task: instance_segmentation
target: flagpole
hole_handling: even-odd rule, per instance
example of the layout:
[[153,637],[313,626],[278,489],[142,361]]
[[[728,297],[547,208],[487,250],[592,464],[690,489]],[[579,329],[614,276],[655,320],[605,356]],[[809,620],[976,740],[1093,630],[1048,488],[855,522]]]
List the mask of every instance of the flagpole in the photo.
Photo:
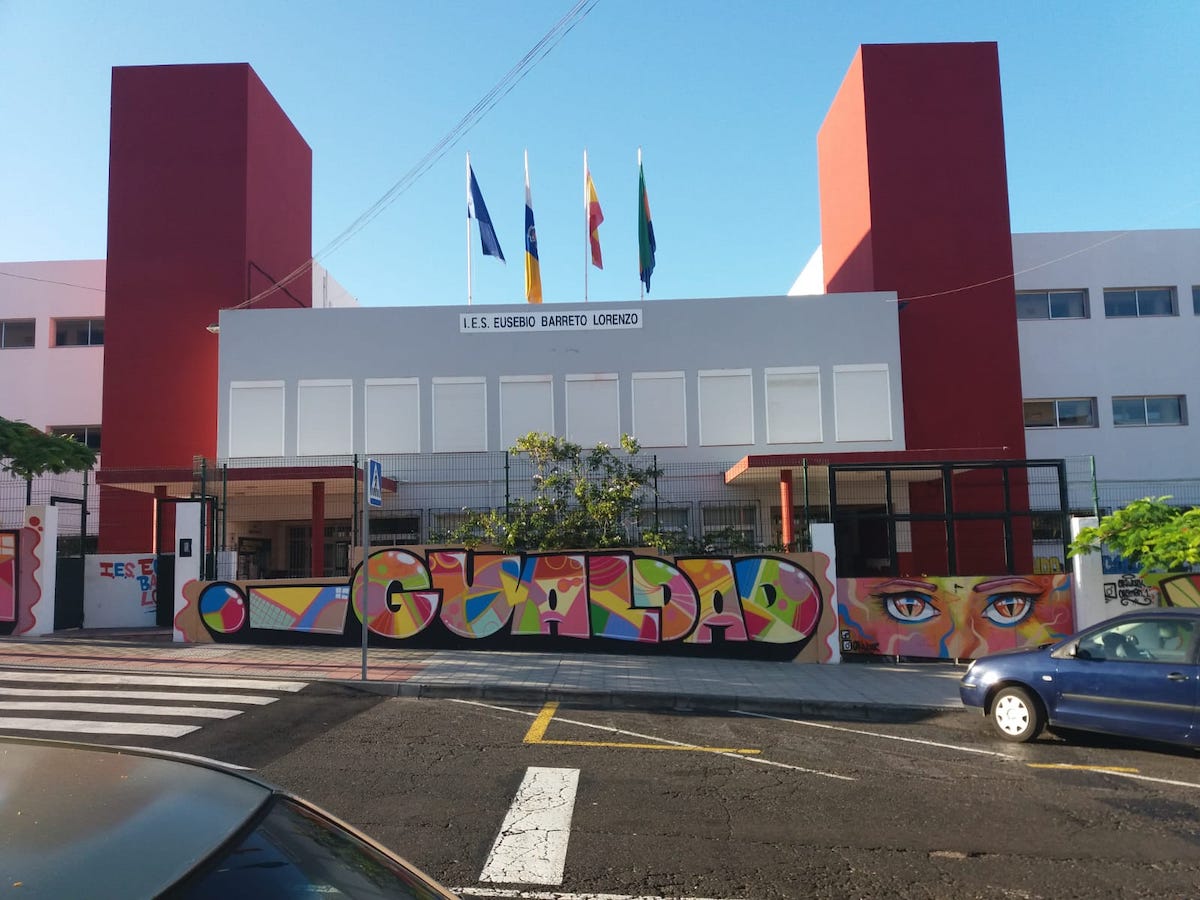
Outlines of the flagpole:
[[471,227],[470,204],[471,200],[470,191],[470,161],[469,150],[466,154],[466,197],[468,205],[468,213],[466,217],[466,249],[467,271],[468,305],[472,305],[472,272],[471,249]]
[[[641,280],[640,263],[640,246],[639,248],[639,295],[640,301],[644,301],[645,283]],[[639,177],[641,177],[642,157],[642,147],[638,146],[637,156],[639,171]],[[643,199],[639,196],[639,202]],[[641,214],[639,210],[639,215]]]
[[587,151],[585,147],[583,154],[583,201],[585,232],[585,239],[584,272],[585,276],[584,297],[584,302],[588,302],[588,276],[590,237],[589,224],[589,199],[587,189],[588,165]]

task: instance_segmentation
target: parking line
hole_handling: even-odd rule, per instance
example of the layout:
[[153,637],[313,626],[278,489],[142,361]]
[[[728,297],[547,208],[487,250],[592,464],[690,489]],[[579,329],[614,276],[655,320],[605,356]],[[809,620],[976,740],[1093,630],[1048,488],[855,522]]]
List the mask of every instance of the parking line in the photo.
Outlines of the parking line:
[[558,708],[558,702],[549,702],[543,708],[524,737],[524,744],[543,744],[563,746],[579,746],[583,747],[693,752],[703,752],[725,754],[729,753],[751,755],[761,753],[758,749],[729,748],[694,745],[679,743],[642,743],[558,740],[546,739],[544,735]]
[[732,710],[740,715],[766,719],[810,727],[915,744],[991,756],[1004,759],[1015,760],[1013,755],[988,750],[875,732],[849,728],[752,712],[737,710]]
[[[778,762],[756,756],[714,751],[716,755],[758,764],[845,781],[857,781],[854,777]],[[695,746],[681,742],[571,719],[559,718],[559,721],[584,727],[641,738],[645,740],[686,747]],[[542,714],[470,700],[458,699],[450,699],[449,702],[475,706],[536,718]]]
[[1062,763],[1026,763],[1027,767],[1038,769],[1054,769],[1117,773],[1138,773],[1139,769],[1132,767],[1072,764]]
[[498,833],[479,879],[480,882],[492,882],[557,885],[562,883],[580,770],[570,768],[529,767]]
[[1088,766],[1073,766],[1065,764],[1028,764],[1031,768],[1054,769],[1082,769],[1129,779],[1186,788],[1200,789],[1200,784],[1136,774],[1137,769],[1130,771],[1123,768],[1119,768]]

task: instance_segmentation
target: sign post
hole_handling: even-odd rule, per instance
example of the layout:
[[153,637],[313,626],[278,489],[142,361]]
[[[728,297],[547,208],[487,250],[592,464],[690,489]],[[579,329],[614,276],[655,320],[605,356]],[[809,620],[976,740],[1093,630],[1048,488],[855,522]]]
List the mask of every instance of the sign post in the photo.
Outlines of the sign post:
[[368,608],[369,580],[368,561],[370,550],[370,533],[369,512],[372,507],[382,507],[382,464],[374,458],[367,458],[363,484],[364,500],[362,518],[362,547],[360,604],[362,617],[362,659],[361,680],[368,681],[367,672],[368,638]]

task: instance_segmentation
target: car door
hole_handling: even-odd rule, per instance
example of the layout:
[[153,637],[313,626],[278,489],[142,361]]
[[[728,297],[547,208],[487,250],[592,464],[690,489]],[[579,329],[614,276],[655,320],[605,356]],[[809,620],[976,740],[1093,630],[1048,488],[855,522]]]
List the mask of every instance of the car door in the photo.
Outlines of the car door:
[[1054,723],[1064,726],[1173,742],[1185,741],[1195,725],[1197,701],[1200,697],[1200,669],[1196,664],[1197,626],[1193,619],[1149,615],[1124,617],[1082,636],[1075,646],[1074,654],[1057,654]]

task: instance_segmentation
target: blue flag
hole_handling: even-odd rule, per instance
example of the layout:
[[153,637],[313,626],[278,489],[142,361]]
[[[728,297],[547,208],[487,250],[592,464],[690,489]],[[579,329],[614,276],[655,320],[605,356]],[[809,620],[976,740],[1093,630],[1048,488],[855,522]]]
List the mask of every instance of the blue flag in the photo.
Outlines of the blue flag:
[[497,257],[504,263],[505,258],[500,246],[485,203],[482,197],[472,168],[470,168],[470,193],[468,199],[468,218],[474,218],[478,222],[482,250],[482,254]]

